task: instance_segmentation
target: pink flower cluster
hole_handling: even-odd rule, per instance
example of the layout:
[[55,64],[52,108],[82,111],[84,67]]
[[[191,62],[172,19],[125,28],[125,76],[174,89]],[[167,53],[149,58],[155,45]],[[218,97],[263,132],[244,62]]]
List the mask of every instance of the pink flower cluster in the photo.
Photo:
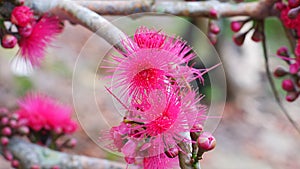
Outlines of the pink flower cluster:
[[52,131],[57,134],[66,133],[73,133],[77,128],[77,123],[71,120],[72,109],[69,107],[61,104],[49,97],[41,94],[28,94],[25,98],[19,101],[19,108],[16,112],[24,123],[34,131],[46,130],[47,131]]
[[41,60],[45,55],[45,50],[47,46],[53,39],[57,35],[61,32],[63,27],[58,17],[52,16],[45,14],[37,19],[34,16],[33,11],[29,7],[25,6],[16,6],[12,11],[10,20],[12,24],[15,24],[17,28],[19,36],[14,36],[15,32],[9,32],[12,30],[7,30],[8,33],[1,37],[1,45],[5,48],[12,48],[18,43],[20,50],[19,55],[24,59],[28,61],[33,66],[39,66]]
[[[203,123],[206,118],[205,111],[205,107],[199,103],[201,99],[188,83],[198,78],[203,81],[202,75],[206,70],[199,70],[188,66],[188,62],[192,60],[195,56],[190,47],[183,41],[179,38],[173,37],[169,37],[161,31],[147,28],[143,26],[137,29],[133,39],[129,38],[122,41],[124,47],[127,51],[121,56],[113,56],[113,62],[107,61],[115,65],[106,68],[110,68],[115,74],[111,77],[114,84],[107,90],[122,103],[126,115],[120,125],[110,129],[110,138],[114,142],[108,146],[124,153],[127,163],[140,163],[145,169],[171,168],[177,157],[178,152],[181,151],[177,144],[182,141],[191,143],[190,138],[186,137],[185,133],[189,133],[195,124]],[[115,95],[114,91],[121,91]]]

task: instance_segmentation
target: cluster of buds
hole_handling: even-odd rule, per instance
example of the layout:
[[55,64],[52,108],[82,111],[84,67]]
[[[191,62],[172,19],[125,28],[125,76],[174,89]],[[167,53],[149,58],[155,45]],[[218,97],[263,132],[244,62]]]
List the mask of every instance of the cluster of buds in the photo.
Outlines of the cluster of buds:
[[212,20],[210,20],[208,26],[208,37],[212,44],[215,45],[217,42],[217,36],[220,32],[220,28],[217,23],[216,21]]
[[3,148],[3,155],[5,159],[11,162],[11,166],[14,168],[18,168],[19,166],[19,162],[13,155],[6,147],[7,147],[9,143],[11,138],[14,136],[21,136],[28,135],[29,133],[29,129],[25,124],[24,126],[24,121],[20,120],[18,115],[13,113],[9,113],[7,109],[1,108],[0,111],[0,141]]
[[282,47],[277,50],[277,55],[281,58],[288,64],[289,68],[287,69],[281,66],[277,67],[274,72],[274,76],[277,77],[285,77],[285,78],[282,82],[282,89],[286,91],[287,92],[286,96],[286,100],[290,102],[292,102],[298,98],[300,93],[300,57],[292,58],[292,57],[289,53],[287,48],[286,47]]
[[216,146],[216,140],[214,136],[209,132],[205,132],[203,129],[203,127],[201,124],[197,124],[191,129],[190,134],[191,138],[193,141],[194,142],[192,147],[193,151],[193,152],[192,156],[194,161],[201,160],[204,153],[208,151],[213,150]]
[[241,32],[241,30],[244,26],[244,25],[250,21],[252,20],[250,19],[245,19],[247,20],[232,21],[231,24],[231,30],[236,33],[233,36],[233,40],[235,44],[239,46],[243,45],[244,42],[247,34],[251,31],[253,30],[253,32],[251,38],[254,42],[259,42],[264,39],[263,27],[263,23],[262,23],[258,21],[253,21],[253,25],[247,30],[243,32]]
[[62,30],[62,25],[60,21],[57,17],[46,14],[38,17],[34,15],[34,11],[29,8],[29,7],[24,5],[24,1],[6,1],[0,4],[4,8],[12,9],[13,10],[8,10],[10,13],[4,16],[0,16],[1,20],[0,25],[0,34],[1,46],[4,48],[13,48],[18,45],[21,51],[17,55],[23,59],[27,61],[33,66],[38,66],[41,58],[45,56],[45,49],[48,44],[52,41],[53,37],[60,33]]

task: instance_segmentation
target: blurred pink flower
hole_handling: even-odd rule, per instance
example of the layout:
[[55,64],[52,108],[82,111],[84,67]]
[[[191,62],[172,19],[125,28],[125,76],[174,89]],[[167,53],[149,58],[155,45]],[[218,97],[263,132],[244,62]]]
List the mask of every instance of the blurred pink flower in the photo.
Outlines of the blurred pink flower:
[[173,158],[169,158],[163,153],[158,155],[149,157],[145,157],[143,161],[143,168],[146,169],[164,169],[173,168],[178,162],[178,160]]
[[44,15],[36,22],[34,22],[34,21],[30,23],[29,27],[25,27],[19,28],[20,33],[21,35],[21,39],[19,40],[20,52],[21,56],[25,59],[30,61],[30,63],[34,66],[38,66],[40,63],[41,57],[42,59],[45,55],[45,50],[48,44],[52,41],[54,37],[60,33],[61,33],[62,29],[62,25],[58,17],[52,16]]
[[21,120],[25,120],[28,126],[35,131],[38,131],[43,129],[47,130],[51,130],[57,133],[73,133],[77,128],[77,123],[71,119],[72,109],[68,106],[63,105],[49,97],[41,94],[28,94],[26,97],[19,101],[19,108],[16,112],[20,117]]
[[34,20],[34,17],[33,12],[29,7],[25,6],[18,6],[14,8],[11,14],[11,22],[16,25],[22,27],[27,26],[25,25],[32,23],[30,22]]

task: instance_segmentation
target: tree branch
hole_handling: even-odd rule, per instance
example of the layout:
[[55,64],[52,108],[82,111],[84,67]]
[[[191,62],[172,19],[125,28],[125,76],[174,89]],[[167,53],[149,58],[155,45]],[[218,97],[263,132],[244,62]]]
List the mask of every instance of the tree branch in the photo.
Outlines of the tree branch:
[[[16,158],[20,161],[23,168],[28,169],[33,165],[38,165],[44,169],[49,169],[54,165],[58,166],[63,169],[75,169],[73,168],[80,169],[122,169],[126,168],[126,165],[120,163],[107,160],[83,156],[75,155],[71,155],[66,153],[54,151],[47,148],[36,145],[25,141],[19,138],[12,138],[7,148]],[[0,154],[4,151],[0,144]]]
[[101,15],[125,15],[143,12],[156,12],[164,14],[169,14],[181,16],[204,17],[210,17],[210,10],[214,8],[217,12],[219,17],[247,16],[257,19],[262,19],[271,16],[275,16],[275,9],[273,8],[274,0],[263,0],[256,2],[232,3],[227,2],[211,1],[190,2],[178,1],[165,1],[153,2],[153,0],[147,0],[113,1],[90,1],[78,0],[77,3],[90,9]]

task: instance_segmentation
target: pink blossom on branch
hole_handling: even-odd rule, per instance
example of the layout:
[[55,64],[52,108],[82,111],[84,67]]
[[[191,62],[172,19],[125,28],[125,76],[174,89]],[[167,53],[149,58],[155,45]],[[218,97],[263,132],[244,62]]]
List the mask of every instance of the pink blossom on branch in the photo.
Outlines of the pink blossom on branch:
[[45,51],[47,46],[51,43],[55,36],[62,32],[63,27],[58,17],[52,16],[50,16],[46,14],[46,15],[42,16],[39,20],[35,22],[35,21],[31,22],[28,28],[24,27],[20,27],[18,28],[21,35],[21,39],[19,41],[20,50],[21,58],[22,56],[25,60],[29,60],[29,62],[34,66],[39,66],[41,60],[45,55]]
[[42,94],[29,94],[19,101],[19,109],[15,112],[19,115],[21,120],[25,121],[26,123],[32,130],[37,131],[44,129],[45,130],[49,130],[59,134],[60,133],[73,133],[77,128],[77,123],[71,119],[72,109],[68,106],[66,106],[49,97]]

